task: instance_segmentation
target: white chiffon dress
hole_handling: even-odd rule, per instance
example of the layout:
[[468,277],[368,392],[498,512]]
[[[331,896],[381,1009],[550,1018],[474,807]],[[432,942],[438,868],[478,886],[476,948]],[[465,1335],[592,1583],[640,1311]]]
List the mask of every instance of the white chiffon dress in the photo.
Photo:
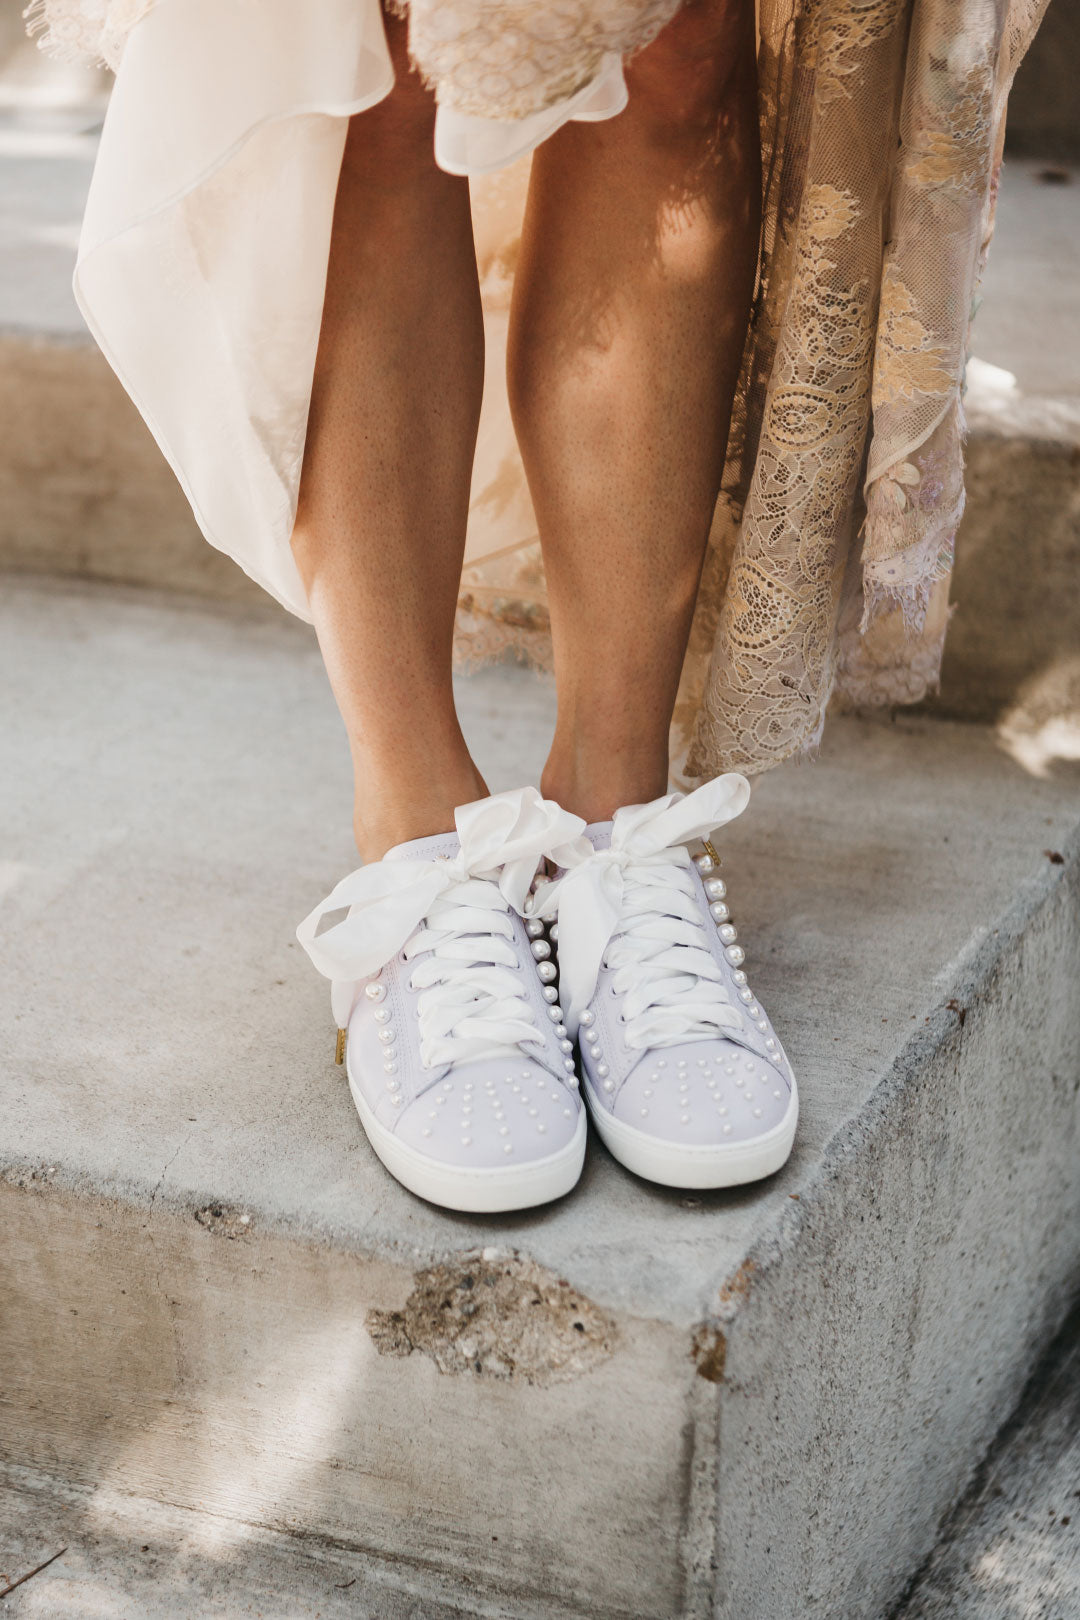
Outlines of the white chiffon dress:
[[[395,83],[379,0],[159,0],[126,34],[85,215],[74,285],[82,315],[174,469],[205,535],[295,615],[311,617],[290,547],[327,271],[334,203],[348,119],[383,99]],[[411,8],[409,41],[414,58],[439,87],[434,155],[453,175],[489,176],[516,164],[566,121],[612,118],[627,102],[618,43],[640,45],[673,13],[679,0],[620,0],[594,10],[594,27],[583,39],[580,4],[521,6],[517,23],[500,4],[498,27],[484,35],[482,11],[432,3]],[[501,388],[489,388],[475,481],[481,496],[506,444],[508,423]],[[489,302],[489,372],[503,365],[505,310],[496,290]],[[481,518],[471,534],[470,559],[499,549]],[[561,77],[571,91],[552,101]],[[493,104],[516,115],[492,116]]]

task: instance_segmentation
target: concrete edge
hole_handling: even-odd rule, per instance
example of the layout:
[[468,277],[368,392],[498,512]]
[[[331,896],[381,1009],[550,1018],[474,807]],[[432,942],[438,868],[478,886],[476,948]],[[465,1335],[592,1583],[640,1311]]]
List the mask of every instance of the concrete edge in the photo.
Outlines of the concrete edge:
[[18,342],[36,351],[44,348],[96,350],[96,345],[88,330],[75,327],[68,329],[43,329],[10,321],[0,321],[0,342]]
[[[1075,987],[1080,938],[1080,832],[1075,823],[1054,839],[1060,872],[1032,866],[927,987],[920,1026],[881,1067],[881,1078],[810,1166],[796,1202],[773,1209],[772,1231],[762,1229],[716,1301],[725,1343],[720,1510],[728,1527],[716,1592],[717,1615],[743,1620],[748,1592],[759,1591],[762,1616],[794,1613],[881,1620],[938,1540],[940,1522],[960,1498],[1080,1290],[1080,1267],[1073,1235],[1080,1209],[1076,1146],[1080,1035]],[[786,1556],[768,1560],[780,1541]]]
[[908,1085],[912,1074],[943,1054],[960,1037],[967,1011],[1010,950],[1020,942],[1029,925],[1080,864],[1080,830],[1077,826],[1061,851],[1062,863],[1047,861],[1047,870],[1028,879],[1000,917],[959,956],[948,979],[943,971],[933,986],[939,998],[922,1027],[910,1035],[856,1115],[835,1131],[799,1193],[798,1204],[783,1210],[772,1229],[751,1246],[737,1273],[722,1278],[717,1293],[719,1308],[710,1322],[722,1333],[748,1305],[752,1294],[742,1279],[751,1272],[761,1279],[785,1261],[799,1239],[817,1200],[851,1160],[861,1153]]

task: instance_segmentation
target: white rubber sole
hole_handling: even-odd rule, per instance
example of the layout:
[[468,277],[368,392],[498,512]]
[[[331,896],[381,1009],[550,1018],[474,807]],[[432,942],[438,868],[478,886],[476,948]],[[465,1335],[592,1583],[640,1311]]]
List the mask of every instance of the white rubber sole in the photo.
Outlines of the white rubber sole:
[[526,1209],[553,1201],[571,1191],[580,1178],[585,1156],[587,1129],[586,1110],[582,1108],[572,1141],[557,1153],[517,1166],[473,1169],[442,1164],[404,1143],[376,1118],[349,1074],[349,1085],[354,1104],[372,1147],[388,1171],[409,1191],[440,1207],[468,1213],[499,1213]]
[[581,1085],[594,1126],[613,1157],[639,1177],[673,1188],[704,1190],[738,1186],[764,1178],[777,1172],[791,1155],[798,1119],[798,1092],[793,1079],[789,1104],[781,1123],[752,1141],[732,1144],[684,1145],[654,1137],[613,1117],[603,1106],[586,1077]]

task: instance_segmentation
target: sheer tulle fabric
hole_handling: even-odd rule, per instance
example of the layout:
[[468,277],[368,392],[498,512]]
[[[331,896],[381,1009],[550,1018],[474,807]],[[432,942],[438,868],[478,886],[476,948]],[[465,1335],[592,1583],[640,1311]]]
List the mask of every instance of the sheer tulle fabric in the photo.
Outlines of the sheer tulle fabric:
[[[1008,86],[1047,0],[758,0],[764,212],[759,285],[748,333],[727,460],[675,719],[675,747],[691,779],[733,767],[755,773],[815,744],[832,694],[862,703],[919,700],[938,680],[955,531],[963,507],[962,382],[973,296],[990,238]],[[386,95],[394,80],[378,0],[34,0],[29,15],[53,50],[107,60],[118,71],[84,226],[75,290],[90,326],[180,478],[205,534],[296,614],[309,616],[290,548],[346,118]],[[680,0],[411,0],[411,53],[440,99],[435,151],[444,168],[474,176],[474,208],[488,343],[488,376],[459,609],[459,650],[474,660],[511,650],[542,667],[550,658],[546,598],[535,525],[502,386],[505,331],[530,150],[568,118],[610,118],[626,103],[621,60],[655,36]]]

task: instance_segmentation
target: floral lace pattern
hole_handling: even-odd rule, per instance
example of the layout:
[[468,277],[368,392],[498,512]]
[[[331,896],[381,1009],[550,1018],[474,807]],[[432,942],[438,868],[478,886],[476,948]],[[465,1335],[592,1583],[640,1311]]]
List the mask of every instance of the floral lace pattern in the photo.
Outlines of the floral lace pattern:
[[626,55],[646,45],[678,9],[681,0],[552,0],[541,6],[533,0],[403,0],[399,8],[409,14],[410,54],[426,81],[435,88],[439,101],[471,115],[512,119],[523,118],[573,94],[596,75],[606,54]]
[[[725,464],[675,716],[673,750],[686,780],[734,768],[754,773],[814,745],[832,696],[847,704],[909,702],[936,685],[948,614],[948,578],[964,499],[962,383],[974,295],[991,237],[1008,89],[1048,0],[757,0],[764,215],[757,292],[742,363]],[[413,58],[443,102],[480,117],[519,118],[571,94],[593,77],[604,55],[638,50],[672,17],[681,0],[395,0],[409,16]],[[515,653],[542,667],[551,662],[547,601],[536,526],[504,396],[491,388],[482,425],[459,610],[459,648],[467,659]],[[518,242],[524,173],[511,170],[473,188],[492,376],[497,374]],[[117,64],[127,32],[156,0],[34,0],[26,15],[52,50]]]
[[918,702],[937,684],[948,614],[948,579],[964,500],[962,382],[973,298],[990,239],[1008,87],[1047,0],[989,0],[977,7],[940,0],[761,1],[759,68],[765,183],[760,289],[743,364],[724,479],[676,715],[675,738],[688,779],[729,768],[757,771],[816,744],[831,696],[848,705]]
[[854,278],[848,272],[861,214],[854,194],[826,183],[807,187],[800,212],[794,263],[790,276],[787,317],[779,331],[764,404],[759,441],[715,639],[698,736],[698,751],[722,752],[733,768],[758,768],[787,752],[792,727],[804,725],[809,699],[819,723],[832,683],[830,627],[835,617],[845,560],[836,529],[836,515],[850,508],[861,462],[866,424],[866,395],[873,353],[873,290],[869,277]]
[[128,32],[156,0],[33,0],[24,13],[30,33],[41,35],[41,46],[62,59],[88,61],[117,69]]

